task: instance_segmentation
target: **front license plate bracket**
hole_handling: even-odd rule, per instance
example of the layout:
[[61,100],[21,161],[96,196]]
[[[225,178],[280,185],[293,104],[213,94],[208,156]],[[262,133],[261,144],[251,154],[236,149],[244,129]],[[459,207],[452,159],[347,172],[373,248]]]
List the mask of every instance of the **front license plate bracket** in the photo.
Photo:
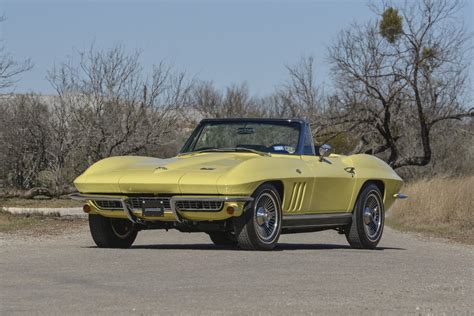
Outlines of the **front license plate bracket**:
[[162,200],[143,200],[142,203],[142,216],[153,217],[153,216],[157,217],[161,217],[164,216],[164,205]]

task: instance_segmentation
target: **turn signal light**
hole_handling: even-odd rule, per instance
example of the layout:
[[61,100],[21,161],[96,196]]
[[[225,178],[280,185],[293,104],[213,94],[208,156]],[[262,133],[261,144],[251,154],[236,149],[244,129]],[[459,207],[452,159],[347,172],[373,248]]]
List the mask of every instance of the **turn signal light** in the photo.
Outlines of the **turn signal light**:
[[235,211],[235,208],[232,206],[228,206],[226,210],[229,215],[233,215]]
[[83,211],[86,213],[89,213],[91,211],[91,207],[87,204],[86,203],[83,207]]

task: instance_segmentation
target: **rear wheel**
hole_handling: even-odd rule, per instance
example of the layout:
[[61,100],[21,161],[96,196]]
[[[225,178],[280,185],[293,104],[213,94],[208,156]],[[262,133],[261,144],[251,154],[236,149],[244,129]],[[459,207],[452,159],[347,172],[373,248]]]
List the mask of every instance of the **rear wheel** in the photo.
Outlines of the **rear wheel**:
[[126,219],[109,218],[93,214],[89,214],[89,225],[92,237],[94,241],[99,248],[129,248],[135,240],[138,232],[130,221]]
[[233,247],[237,245],[236,237],[231,233],[229,232],[210,232],[209,234],[210,238],[215,245],[219,247]]
[[277,191],[273,185],[269,184],[264,184],[257,189],[253,195],[254,200],[247,207],[243,215],[234,219],[235,233],[238,245],[241,249],[252,250],[270,250],[274,248],[279,238],[281,231],[281,200]]
[[374,249],[379,242],[382,236],[384,225],[384,208],[381,191],[375,184],[369,184],[362,189],[357,201],[353,212],[352,223],[348,227],[346,231],[346,237],[352,248],[363,249]]

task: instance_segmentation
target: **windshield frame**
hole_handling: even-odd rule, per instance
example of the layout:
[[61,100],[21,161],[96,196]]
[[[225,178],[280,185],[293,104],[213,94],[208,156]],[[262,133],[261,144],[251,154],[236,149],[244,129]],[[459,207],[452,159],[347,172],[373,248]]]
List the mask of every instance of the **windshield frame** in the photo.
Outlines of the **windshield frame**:
[[244,123],[255,123],[275,125],[282,125],[287,126],[291,123],[292,124],[296,123],[299,125],[299,129],[298,142],[297,147],[294,153],[280,153],[286,155],[303,155],[304,137],[308,127],[306,122],[302,120],[296,119],[203,119],[198,125],[191,134],[183,146],[179,153],[179,154],[183,154],[197,152],[199,151],[195,150],[191,150],[190,148],[195,138],[199,137],[204,127],[209,124],[221,124]]

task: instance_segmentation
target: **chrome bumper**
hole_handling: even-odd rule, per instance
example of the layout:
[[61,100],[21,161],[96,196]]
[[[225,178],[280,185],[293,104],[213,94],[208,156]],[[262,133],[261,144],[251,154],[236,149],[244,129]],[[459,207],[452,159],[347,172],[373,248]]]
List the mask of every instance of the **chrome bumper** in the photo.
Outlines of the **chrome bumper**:
[[[184,222],[175,204],[180,201],[200,201],[237,202],[249,202],[253,201],[253,197],[241,196],[172,196],[170,199],[170,207],[171,211],[177,222]],[[116,201],[120,202],[125,213],[128,219],[134,223],[140,223],[141,220],[133,213],[133,210],[128,202],[129,197],[125,196],[84,194],[78,193],[73,193],[68,196],[74,200],[86,201],[93,200],[101,200]]]
[[408,195],[406,195],[401,193],[397,193],[392,196],[395,198],[400,199],[404,199],[408,198]]

